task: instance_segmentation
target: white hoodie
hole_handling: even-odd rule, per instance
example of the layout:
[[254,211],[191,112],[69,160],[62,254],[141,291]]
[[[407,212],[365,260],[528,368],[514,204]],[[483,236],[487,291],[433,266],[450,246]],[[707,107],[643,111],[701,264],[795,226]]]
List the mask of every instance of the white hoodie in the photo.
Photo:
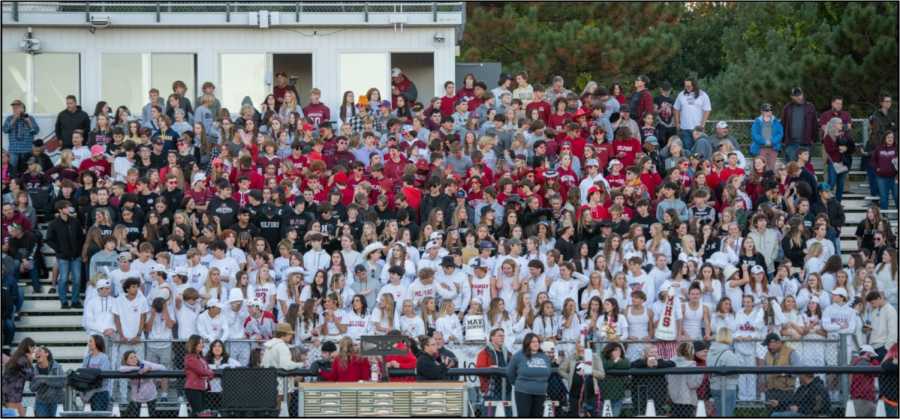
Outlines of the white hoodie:
[[428,285],[423,285],[420,279],[416,279],[412,284],[410,284],[402,300],[412,300],[415,310],[417,315],[421,313],[421,308],[419,304],[425,297],[433,297],[439,300],[442,299],[453,299],[456,295],[455,287],[451,287],[451,290],[447,290],[441,286],[435,281]]
[[[288,370],[294,370],[305,367],[302,363],[293,362],[291,356],[289,348],[281,338],[272,338],[264,343],[265,350],[260,367],[265,368],[278,368]],[[279,391],[279,395],[283,394],[282,384],[284,380],[278,380]]]
[[[822,325],[828,334],[828,339],[836,339],[840,335],[853,335],[856,327],[856,320],[857,312],[847,302],[843,305],[833,304],[823,311],[822,320]],[[843,324],[849,325],[847,329],[840,329]]]
[[589,277],[577,272],[572,272],[572,277],[568,281],[561,279],[552,284],[548,293],[549,299],[557,312],[563,311],[563,305],[566,299],[570,298],[577,302],[578,300],[578,291],[589,284]]
[[[197,333],[207,342],[212,342],[216,340],[221,340],[225,341],[228,337],[228,326],[226,317],[224,314],[224,308],[221,313],[214,318],[210,318],[208,311],[201,313],[197,322]],[[242,333],[241,336],[237,336],[236,338],[243,338]]]
[[[443,268],[437,271],[435,277],[437,282],[446,284],[454,291],[453,303],[457,310],[462,311],[466,311],[469,305],[471,294],[471,290],[467,275],[462,270],[456,269],[452,274],[448,275],[444,273]],[[460,288],[458,294],[456,291],[456,286],[453,284],[459,284]]]
[[108,329],[116,330],[112,308],[115,299],[111,297],[104,298],[96,297],[89,302],[85,308],[84,313],[85,323],[84,327],[89,335],[103,335],[104,331]]

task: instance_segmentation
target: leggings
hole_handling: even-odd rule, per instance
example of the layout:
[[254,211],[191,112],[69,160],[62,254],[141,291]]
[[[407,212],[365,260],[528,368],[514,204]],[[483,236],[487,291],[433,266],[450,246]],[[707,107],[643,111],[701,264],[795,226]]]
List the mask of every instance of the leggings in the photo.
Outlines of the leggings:
[[206,410],[206,392],[202,390],[185,389],[185,396],[191,408],[191,417],[198,417],[198,414]]
[[527,394],[516,391],[514,395],[518,417],[541,417],[543,414],[543,402],[547,399],[546,395],[537,395]]

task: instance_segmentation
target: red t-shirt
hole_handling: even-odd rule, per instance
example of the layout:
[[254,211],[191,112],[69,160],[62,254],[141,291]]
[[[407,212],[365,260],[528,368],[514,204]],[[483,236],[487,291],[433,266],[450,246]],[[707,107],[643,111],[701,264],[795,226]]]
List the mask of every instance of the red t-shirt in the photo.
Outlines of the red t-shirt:
[[591,214],[593,220],[598,220],[611,219],[607,209],[602,205],[598,205],[597,207],[591,208],[586,204],[579,209],[575,219],[580,219],[580,215],[582,211],[586,210],[590,210]]
[[303,108],[304,115],[311,120],[313,125],[317,126],[323,122],[330,120],[330,109],[325,105],[321,103],[315,104],[310,103],[310,104]]
[[613,147],[614,155],[618,156],[619,153],[624,153],[624,156],[618,158],[626,168],[630,166],[634,165],[635,155],[637,153],[642,152],[641,143],[636,139],[632,138],[631,140],[623,141],[613,141]]
[[730,167],[725,167],[721,172],[719,176],[719,182],[725,182],[733,175],[744,175],[746,174],[745,170],[739,167],[734,169],[728,168]]
[[530,116],[532,109],[537,109],[538,113],[540,119],[546,123],[548,122],[550,114],[550,104],[545,101],[542,100],[538,101],[534,101],[526,106],[526,116]]
[[93,161],[92,159],[85,159],[81,164],[78,170],[79,174],[83,172],[88,170],[92,171],[96,175],[99,180],[111,173],[110,168],[109,162],[105,159],[101,159],[97,161]]
[[563,115],[559,115],[554,112],[548,116],[548,120],[546,122],[547,127],[555,130],[558,132],[565,132],[565,126],[564,121],[567,119],[573,119],[572,115],[568,113],[564,113]]
[[449,97],[443,96],[445,97],[441,97],[440,110],[443,114],[443,116],[451,115],[454,111],[454,104],[459,99],[455,96],[447,98]]
[[610,188],[619,188],[624,187],[626,183],[626,179],[624,174],[621,170],[619,175],[615,175],[611,174],[605,177],[605,178],[609,184]]

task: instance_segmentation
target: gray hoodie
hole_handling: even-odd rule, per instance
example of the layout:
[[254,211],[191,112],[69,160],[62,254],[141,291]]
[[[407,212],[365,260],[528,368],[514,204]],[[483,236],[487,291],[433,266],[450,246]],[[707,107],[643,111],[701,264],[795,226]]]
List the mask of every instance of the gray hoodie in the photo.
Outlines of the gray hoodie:
[[[65,392],[66,378],[47,378],[43,383],[37,367],[35,380],[30,383],[30,388],[36,395],[36,400],[44,404],[59,404],[64,402],[65,396]],[[65,376],[65,369],[55,361],[50,364],[49,373],[45,376]]]
[[[697,390],[703,383],[703,374],[679,375],[668,375],[668,392],[672,403],[682,405],[696,405],[698,401]],[[696,367],[696,362],[692,360],[688,360],[677,356],[671,360],[676,363],[676,368],[692,368]]]
[[704,159],[710,160],[713,153],[715,151],[711,143],[710,138],[707,134],[701,134],[698,138],[694,140],[694,144],[691,153],[694,154],[701,154]]
[[[711,344],[707,359],[707,366],[712,367],[738,366],[742,365],[734,353],[729,346],[716,342]],[[710,376],[710,390],[721,390],[723,379],[724,381],[726,390],[737,390],[738,375],[728,375],[723,378],[722,376]]]

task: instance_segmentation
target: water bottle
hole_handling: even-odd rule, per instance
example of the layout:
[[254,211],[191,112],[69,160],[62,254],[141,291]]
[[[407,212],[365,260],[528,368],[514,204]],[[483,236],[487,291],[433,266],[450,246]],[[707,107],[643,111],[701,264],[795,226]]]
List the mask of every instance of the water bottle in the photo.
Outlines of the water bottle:
[[377,361],[371,363],[371,370],[370,381],[374,382],[378,382],[379,380],[379,369]]

